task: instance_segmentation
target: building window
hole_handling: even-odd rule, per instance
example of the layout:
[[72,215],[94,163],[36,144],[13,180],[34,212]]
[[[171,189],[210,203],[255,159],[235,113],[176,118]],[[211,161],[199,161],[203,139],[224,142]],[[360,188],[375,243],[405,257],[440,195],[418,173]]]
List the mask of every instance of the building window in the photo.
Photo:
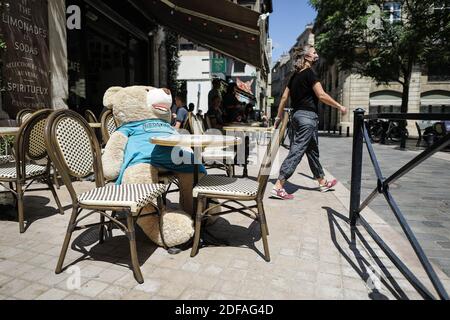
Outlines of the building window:
[[392,23],[401,22],[402,20],[401,3],[399,2],[387,2],[383,4],[383,9],[386,14],[389,17],[389,21],[392,25]]
[[238,61],[235,61],[234,64],[234,73],[243,73],[245,72],[245,68],[246,64],[242,62]]

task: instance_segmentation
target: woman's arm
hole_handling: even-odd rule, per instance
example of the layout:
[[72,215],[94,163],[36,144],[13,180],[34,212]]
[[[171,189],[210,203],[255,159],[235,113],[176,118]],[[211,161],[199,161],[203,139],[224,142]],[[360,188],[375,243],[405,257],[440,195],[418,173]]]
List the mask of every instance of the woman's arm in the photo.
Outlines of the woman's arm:
[[329,95],[325,92],[320,82],[317,82],[313,87],[313,89],[316,95],[321,102],[325,104],[335,108],[339,110],[344,114],[347,112],[347,109],[336,101]]

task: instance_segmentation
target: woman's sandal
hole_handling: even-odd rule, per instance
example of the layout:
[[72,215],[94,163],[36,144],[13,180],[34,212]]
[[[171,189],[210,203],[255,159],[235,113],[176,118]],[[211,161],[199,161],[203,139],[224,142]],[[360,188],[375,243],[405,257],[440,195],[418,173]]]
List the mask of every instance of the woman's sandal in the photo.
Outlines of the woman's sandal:
[[322,192],[326,192],[330,190],[336,185],[338,181],[335,179],[334,179],[330,181],[326,181],[326,183],[322,185],[319,185],[319,191]]

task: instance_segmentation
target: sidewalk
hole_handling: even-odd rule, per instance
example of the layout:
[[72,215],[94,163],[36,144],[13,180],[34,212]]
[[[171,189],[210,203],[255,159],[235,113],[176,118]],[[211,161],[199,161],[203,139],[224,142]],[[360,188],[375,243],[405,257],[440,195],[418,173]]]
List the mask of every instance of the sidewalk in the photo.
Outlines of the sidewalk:
[[[446,152],[439,152],[393,184],[391,190],[393,195],[409,224],[429,258],[450,277],[450,193],[448,187],[448,181],[450,181],[449,158],[450,154]],[[329,168],[348,190],[350,190],[352,146],[352,138],[326,137],[320,137],[321,160],[325,168]],[[397,145],[387,145],[373,144],[374,149],[384,176],[388,177],[418,155],[420,151],[399,150]],[[362,180],[362,200],[372,192],[376,185],[376,176],[366,149],[364,146]],[[373,210],[392,227],[399,232],[402,230],[384,198],[380,196],[369,205]]]
[[[234,246],[201,248],[196,258],[190,258],[190,249],[173,256],[147,242],[142,234],[138,234],[138,247],[145,283],[138,286],[128,265],[128,244],[126,238],[117,236],[101,245],[97,243],[97,229],[90,229],[76,233],[73,238],[74,242],[67,255],[66,265],[76,260],[81,272],[81,289],[70,290],[71,274],[65,273],[55,276],[54,271],[69,217],[69,209],[64,216],[57,214],[49,193],[31,194],[26,198],[26,216],[35,220],[24,235],[19,235],[17,221],[7,221],[7,215],[14,211],[0,206],[0,299],[248,299],[252,300],[265,299],[420,299],[420,297],[364,231],[354,244],[350,241],[350,231],[347,222],[349,193],[340,183],[335,192],[322,194],[315,190],[316,184],[312,179],[304,161],[292,179],[287,191],[296,191],[296,200],[288,202],[271,199],[264,200],[270,233],[269,242],[272,260],[268,264],[258,254],[262,249],[258,224],[238,214],[231,214],[219,219],[211,228],[211,233],[222,239],[226,239]],[[421,279],[427,278],[404,239],[373,212],[364,211],[365,217],[401,257],[403,262]],[[68,193],[62,187],[59,193],[64,206],[69,203]],[[91,188],[93,184],[86,182],[77,184],[79,192]],[[443,273],[437,270],[446,287],[450,290],[450,281]],[[256,175],[256,166],[250,166],[250,175]],[[281,148],[281,158],[285,157],[287,151]],[[273,185],[268,183],[267,194]],[[427,287],[431,288],[429,281],[425,280]]]

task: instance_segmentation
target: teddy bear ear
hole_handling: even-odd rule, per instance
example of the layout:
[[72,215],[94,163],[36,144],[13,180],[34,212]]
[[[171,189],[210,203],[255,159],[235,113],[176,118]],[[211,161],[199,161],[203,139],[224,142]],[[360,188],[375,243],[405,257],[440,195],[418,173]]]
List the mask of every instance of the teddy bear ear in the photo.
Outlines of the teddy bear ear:
[[120,87],[111,87],[106,91],[104,96],[103,101],[104,106],[110,109],[114,108],[113,107],[114,95],[118,92],[124,88]]

